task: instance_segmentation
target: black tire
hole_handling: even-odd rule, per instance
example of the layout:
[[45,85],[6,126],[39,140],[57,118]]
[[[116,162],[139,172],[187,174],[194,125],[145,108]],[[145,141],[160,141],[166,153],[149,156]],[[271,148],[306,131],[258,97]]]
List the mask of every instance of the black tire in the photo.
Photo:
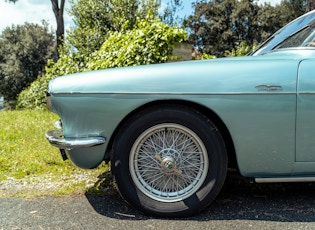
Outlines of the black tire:
[[227,155],[224,142],[218,130],[212,122],[204,116],[196,111],[184,106],[171,105],[160,107],[156,106],[146,109],[129,119],[120,132],[115,143],[112,158],[112,172],[118,189],[123,198],[132,206],[149,215],[168,217],[182,217],[197,214],[213,201],[221,189],[225,180],[227,169]]

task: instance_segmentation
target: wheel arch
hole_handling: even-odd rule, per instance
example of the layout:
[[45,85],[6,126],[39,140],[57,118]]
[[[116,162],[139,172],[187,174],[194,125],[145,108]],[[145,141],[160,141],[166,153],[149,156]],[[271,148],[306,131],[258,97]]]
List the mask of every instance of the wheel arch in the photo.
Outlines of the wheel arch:
[[238,167],[237,163],[235,150],[233,141],[231,137],[230,133],[228,129],[220,117],[212,110],[202,105],[190,101],[180,100],[161,100],[157,101],[154,101],[143,105],[137,108],[131,112],[119,123],[109,141],[108,147],[105,156],[105,162],[109,162],[110,160],[115,140],[119,132],[122,128],[128,119],[129,119],[141,111],[141,110],[156,106],[177,105],[187,106],[188,107],[194,109],[202,114],[212,121],[219,130],[225,143],[228,155],[228,167],[235,169],[238,171]]

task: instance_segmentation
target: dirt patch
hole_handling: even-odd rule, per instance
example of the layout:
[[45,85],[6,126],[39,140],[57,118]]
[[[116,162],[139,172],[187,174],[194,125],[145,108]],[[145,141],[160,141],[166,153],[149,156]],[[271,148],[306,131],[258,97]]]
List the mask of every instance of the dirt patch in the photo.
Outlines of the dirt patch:
[[[6,180],[0,182],[0,197],[29,197],[50,195],[59,194],[64,194],[76,192],[77,193],[81,193],[85,192],[88,188],[92,188],[99,179],[93,175],[88,171],[83,173],[66,176],[47,175],[37,176],[31,176],[20,179],[18,179],[11,177]],[[73,191],[73,188],[77,188],[77,191]]]

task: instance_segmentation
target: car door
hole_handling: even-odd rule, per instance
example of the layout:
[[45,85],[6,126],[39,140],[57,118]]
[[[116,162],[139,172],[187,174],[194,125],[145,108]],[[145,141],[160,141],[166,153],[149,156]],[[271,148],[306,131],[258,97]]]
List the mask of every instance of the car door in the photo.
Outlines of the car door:
[[297,102],[296,137],[296,156],[295,173],[304,174],[315,173],[315,73],[314,69],[315,65],[315,59],[302,60],[299,67],[297,93],[298,91]]

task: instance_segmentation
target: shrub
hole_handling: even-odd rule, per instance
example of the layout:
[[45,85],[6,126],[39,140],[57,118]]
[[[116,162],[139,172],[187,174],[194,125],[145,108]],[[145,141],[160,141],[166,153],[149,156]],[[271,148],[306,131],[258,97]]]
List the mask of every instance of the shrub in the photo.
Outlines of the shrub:
[[217,57],[216,56],[205,53],[202,53],[201,58],[201,60],[209,59],[213,59]]
[[90,60],[87,64],[87,70],[91,70],[108,68],[141,65],[165,62],[172,58],[172,52],[175,42],[180,42],[186,39],[186,33],[182,30],[176,27],[168,27],[166,24],[162,23],[156,19],[150,20],[140,20],[136,25],[135,29],[124,32],[112,32],[107,41],[103,44],[101,48],[90,56]]
[[258,44],[256,43],[253,45],[247,45],[247,43],[243,41],[239,45],[236,49],[232,49],[232,51],[225,51],[225,56],[228,57],[240,56],[244,56],[251,52],[252,51],[254,51]]

